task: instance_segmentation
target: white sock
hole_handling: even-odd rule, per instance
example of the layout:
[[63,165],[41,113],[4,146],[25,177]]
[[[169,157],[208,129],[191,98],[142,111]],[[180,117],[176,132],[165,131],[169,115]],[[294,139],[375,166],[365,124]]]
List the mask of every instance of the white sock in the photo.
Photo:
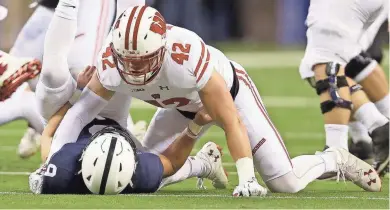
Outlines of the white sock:
[[203,161],[195,156],[190,156],[187,160],[183,166],[173,175],[162,180],[160,187],[161,188],[165,186],[179,182],[192,177],[201,177],[207,175],[208,171]]
[[371,143],[372,141],[371,137],[369,136],[367,128],[360,122],[358,121],[352,121],[348,123],[349,129],[349,133],[352,139],[353,143],[357,143],[360,141]]
[[0,117],[0,125],[8,123],[18,119],[26,119],[30,125],[35,130],[40,133],[43,131],[43,125],[40,119],[40,115],[38,111],[37,103],[34,92],[28,91],[23,91],[25,90],[19,92],[15,95],[8,99],[0,103],[0,108],[1,112]]
[[68,59],[68,55],[74,42],[77,30],[77,22],[78,0],[61,0],[57,7],[53,17],[46,33],[44,45],[44,51],[42,71],[40,77],[40,79],[44,85],[50,88],[58,88],[65,84],[68,79],[69,74]]
[[347,125],[333,124],[325,124],[326,140],[326,145],[330,147],[340,147],[345,149],[348,150],[348,127]]
[[381,114],[382,114],[388,118],[390,118],[389,109],[390,108],[389,105],[390,101],[389,99],[389,95],[386,95],[385,97],[380,100],[376,102],[375,101],[375,105]]
[[369,133],[370,133],[377,128],[384,125],[389,121],[385,116],[380,113],[373,103],[370,102],[363,105],[357,110],[356,110],[354,114],[354,118],[359,121],[368,129]]
[[282,176],[272,180],[266,182],[267,185],[272,192],[295,193],[304,189],[307,185],[315,180],[323,174],[327,172],[333,172],[337,169],[336,166],[336,162],[334,154],[326,153],[322,153],[319,155],[304,155],[296,157],[291,160],[293,165],[292,171]]

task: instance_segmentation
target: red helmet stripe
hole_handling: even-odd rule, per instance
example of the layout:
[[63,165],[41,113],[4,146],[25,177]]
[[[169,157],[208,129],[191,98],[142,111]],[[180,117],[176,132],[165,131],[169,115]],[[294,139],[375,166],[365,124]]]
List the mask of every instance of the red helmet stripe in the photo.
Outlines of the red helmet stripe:
[[134,18],[135,13],[138,7],[139,6],[137,6],[133,8],[130,14],[130,17],[129,17],[126,29],[125,38],[125,49],[128,50],[129,50],[129,38],[131,25]]
[[199,59],[194,73],[195,73],[195,75],[196,77],[199,70],[203,60],[205,52],[205,45],[201,40],[201,54]]
[[132,47],[133,45],[133,50],[137,50],[137,42],[138,32],[141,20],[145,10],[147,7],[148,6],[143,6],[140,10],[140,12],[138,14],[134,29],[133,35],[133,39],[131,40],[133,40]]

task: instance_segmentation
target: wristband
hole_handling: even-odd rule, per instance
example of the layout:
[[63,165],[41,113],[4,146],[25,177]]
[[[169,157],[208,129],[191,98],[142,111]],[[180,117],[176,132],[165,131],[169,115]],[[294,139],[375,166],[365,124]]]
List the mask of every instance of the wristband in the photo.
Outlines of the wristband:
[[76,89],[72,96],[69,100],[69,103],[73,105],[75,104],[80,97],[82,92],[83,91],[77,88]]
[[198,136],[201,131],[203,127],[204,126],[201,126],[197,124],[193,121],[190,121],[187,128],[188,128],[189,131],[195,135]]
[[253,159],[252,159],[248,157],[243,157],[245,158],[238,159],[236,162],[237,171],[240,185],[245,183],[250,180],[252,180],[253,177],[255,177],[254,170]]

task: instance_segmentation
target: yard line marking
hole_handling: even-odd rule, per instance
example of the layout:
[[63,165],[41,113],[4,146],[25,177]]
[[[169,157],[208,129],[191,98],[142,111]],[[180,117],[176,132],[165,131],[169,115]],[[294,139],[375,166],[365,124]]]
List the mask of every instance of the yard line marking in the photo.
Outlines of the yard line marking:
[[[389,198],[387,197],[368,197],[346,196],[331,196],[327,197],[303,196],[278,196],[268,195],[264,197],[250,197],[253,199],[308,199],[329,200],[335,200],[350,199],[371,200],[389,200]],[[218,194],[122,194],[119,196],[140,197],[204,197],[225,198],[234,198],[234,197],[230,195]],[[5,195],[26,195],[28,194],[33,195],[32,193],[24,192],[0,192],[0,194]]]
[[30,172],[10,172],[0,171],[0,175],[11,175],[9,176],[17,175],[21,175],[26,176],[24,175],[29,175],[32,173]]
[[[266,107],[273,108],[318,108],[319,104],[318,97],[315,96],[311,97],[289,96],[263,96],[261,97]],[[131,108],[134,109],[156,109],[156,107],[137,99],[133,99],[131,104]]]

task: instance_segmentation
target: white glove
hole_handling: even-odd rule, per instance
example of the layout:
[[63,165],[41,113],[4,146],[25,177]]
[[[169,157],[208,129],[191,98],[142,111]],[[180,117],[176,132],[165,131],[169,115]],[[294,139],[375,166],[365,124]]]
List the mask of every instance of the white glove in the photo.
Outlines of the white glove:
[[29,183],[30,191],[34,193],[35,194],[41,194],[42,190],[43,180],[44,173],[46,172],[47,166],[48,165],[44,164],[34,172],[32,172],[29,176]]
[[257,181],[255,177],[252,177],[252,179],[247,181],[247,182],[240,184],[234,189],[233,194],[234,197],[238,197],[261,196],[265,196],[267,193],[267,189],[261,186]]

